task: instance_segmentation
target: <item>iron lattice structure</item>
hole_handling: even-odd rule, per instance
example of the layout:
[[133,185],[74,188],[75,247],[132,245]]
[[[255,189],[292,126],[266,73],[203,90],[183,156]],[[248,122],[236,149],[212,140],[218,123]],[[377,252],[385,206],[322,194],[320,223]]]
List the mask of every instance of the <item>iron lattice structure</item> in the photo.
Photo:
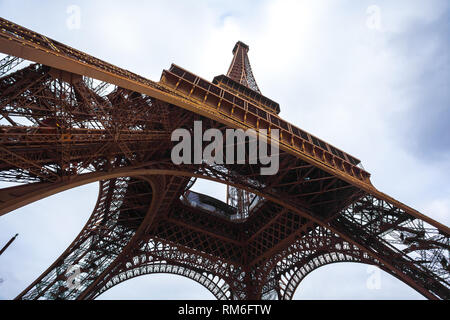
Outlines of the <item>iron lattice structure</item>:
[[[7,55],[0,61],[0,180],[20,184],[0,190],[0,211],[1,215],[53,194],[95,181],[99,181],[99,195],[95,209],[84,228],[65,252],[35,281],[19,295],[17,299],[93,299],[110,288],[133,277],[154,273],[171,273],[185,276],[202,284],[219,299],[290,299],[299,284],[308,273],[325,264],[348,261],[376,265],[413,288],[429,299],[449,299],[449,228],[377,190],[370,182],[370,174],[361,167],[359,160],[279,117],[279,105],[261,94],[251,71],[245,44],[239,41],[233,51],[234,57],[228,73],[207,81],[175,65],[164,71],[158,83],[107,63],[1,18],[0,23],[0,51]],[[202,121],[203,129],[215,128],[223,131],[228,128],[279,129],[280,169],[276,176],[259,175],[260,164],[222,164],[174,165],[171,160],[171,132],[178,127],[193,130],[194,121]],[[198,177],[228,185],[228,203],[189,190]],[[80,267],[79,286],[68,286],[69,270],[74,265]]]

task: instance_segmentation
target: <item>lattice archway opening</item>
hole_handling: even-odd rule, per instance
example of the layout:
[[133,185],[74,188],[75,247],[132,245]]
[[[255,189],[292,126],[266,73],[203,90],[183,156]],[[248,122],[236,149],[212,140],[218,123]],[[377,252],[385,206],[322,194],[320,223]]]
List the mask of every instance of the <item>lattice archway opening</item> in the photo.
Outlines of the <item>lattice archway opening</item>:
[[[29,204],[1,217],[0,234],[7,238],[18,232],[19,235],[15,242],[2,255],[2,263],[4,267],[2,291],[5,299],[13,299],[25,288],[37,278],[66,249],[77,236],[89,220],[98,198],[99,186],[98,182],[88,184],[69,189]],[[1,243],[6,243],[3,239]],[[16,258],[20,255],[20,259]]]
[[[79,288],[68,283],[69,273],[75,269],[79,270],[76,278],[80,283],[79,287],[83,288],[91,281],[87,275],[93,272],[101,272],[102,266],[107,260],[103,259],[100,264],[91,261],[99,248],[99,241],[102,231],[112,229],[124,243],[132,238],[141,221],[146,217],[148,209],[153,205],[154,186],[155,182],[144,177],[119,176],[108,179],[97,179],[99,185],[95,207],[78,235],[68,247],[40,278],[30,285],[33,290],[28,290],[27,295],[36,299],[43,299],[38,288],[39,282],[43,282],[55,288],[44,298],[65,299],[72,295],[76,295]],[[53,190],[52,194],[56,194],[64,191],[76,189],[76,185],[67,184],[58,189]],[[134,201],[129,201],[127,196],[132,196],[136,194],[144,198],[141,206],[137,206],[139,198],[134,197]],[[47,195],[39,200],[48,199]],[[109,216],[103,216],[107,210]],[[91,181],[79,185],[87,185]]]
[[[399,299],[425,299],[422,295],[402,281],[398,279],[386,269],[375,264],[349,259],[344,259],[341,261],[337,261],[325,263],[308,271],[303,277],[299,276],[295,283],[295,289],[288,299],[295,300],[309,299],[320,300],[336,299],[343,300],[348,300]],[[355,297],[352,287],[359,292],[359,296]],[[360,295],[366,291],[366,295]]]
[[[163,275],[177,278],[182,278],[192,280],[192,281],[183,282],[187,284],[194,290],[197,290],[198,286],[200,286],[211,294],[211,298],[214,298],[218,300],[229,300],[232,295],[229,285],[221,278],[215,275],[198,272],[188,267],[180,266],[159,261],[154,263],[153,263],[131,268],[122,272],[110,279],[94,298],[97,299],[104,299],[111,290],[120,290],[119,287],[123,287],[123,282],[133,282],[128,280],[154,275]],[[168,284],[165,276],[164,287]],[[149,290],[154,290],[158,288],[149,288]],[[201,299],[204,299],[203,294]],[[157,299],[161,299],[159,296]],[[195,282],[195,284],[190,282]]]
[[[67,291],[63,276],[68,269],[67,266],[76,265],[81,263],[77,260],[72,262],[72,248],[78,247],[81,242],[80,249],[76,249],[77,251],[82,250],[86,251],[88,247],[92,245],[88,238],[84,241],[83,233],[92,229],[87,225],[90,223],[96,223],[100,217],[96,217],[96,213],[101,214],[102,204],[106,198],[105,196],[110,184],[115,185],[117,181],[126,185],[132,180],[136,180],[144,182],[153,186],[151,175],[151,171],[144,170],[140,175],[135,172],[129,172],[132,174],[118,173],[108,173],[104,175],[91,177],[85,177],[79,181],[74,181],[55,187],[51,187],[47,193],[41,194],[39,199],[25,199],[28,204],[67,190],[71,190],[81,185],[85,185],[94,181],[100,181],[100,190],[96,206],[93,213],[82,231],[74,242],[69,247],[42,276],[44,277],[38,280],[56,284],[58,288],[49,293],[55,295],[54,291],[63,292]],[[224,283],[214,282],[210,275],[206,276],[202,274],[196,273],[186,268],[191,275],[181,274],[202,284],[219,299],[229,299],[233,295],[227,285],[221,287]],[[38,296],[34,297],[36,290],[32,290],[37,283],[35,282],[21,294],[23,294],[27,291],[31,290],[25,298],[43,298]],[[86,286],[83,279],[87,279],[85,275],[81,280],[82,288],[78,288],[74,291],[70,291],[69,295],[76,294],[76,291],[83,291]],[[83,270],[82,275],[89,274],[90,269],[89,265],[83,262],[81,265]],[[46,298],[61,299],[71,298],[71,296],[60,296],[58,295]],[[114,207],[119,208],[122,203],[122,197],[118,196],[116,200],[118,201]],[[179,272],[169,271],[161,272],[179,274]],[[161,273],[160,271],[147,271],[147,273]],[[154,174],[153,177],[158,176],[162,177],[162,175]],[[121,188],[126,191],[127,187]],[[120,220],[120,215],[116,218]],[[83,245],[86,241],[86,246]]]
[[[253,191],[254,190],[238,183],[231,182],[228,177],[224,176],[208,176],[208,173],[206,172],[195,173],[187,171],[179,171],[175,170],[169,166],[169,168],[147,169],[140,169],[131,171],[123,170],[117,170],[116,172],[106,173],[106,176],[101,177],[88,175],[84,181],[83,177],[79,180],[72,181],[70,185],[56,187],[56,188],[51,191],[55,193],[74,187],[76,185],[80,185],[88,183],[94,180],[111,179],[115,177],[132,176],[183,176],[203,178],[220,182],[226,184],[232,185]],[[284,202],[268,194],[267,199],[276,203]],[[285,297],[282,295],[281,299],[289,299],[289,297]],[[262,193],[256,190],[255,193],[262,195]],[[291,209],[294,211],[300,211],[293,208]],[[292,206],[287,205],[290,210]],[[27,203],[33,202],[32,200]]]

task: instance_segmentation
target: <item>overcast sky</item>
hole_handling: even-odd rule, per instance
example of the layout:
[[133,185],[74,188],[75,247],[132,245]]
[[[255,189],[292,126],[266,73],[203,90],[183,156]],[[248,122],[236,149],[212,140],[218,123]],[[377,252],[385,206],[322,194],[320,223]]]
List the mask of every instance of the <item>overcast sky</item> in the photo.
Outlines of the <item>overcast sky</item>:
[[[227,71],[235,42],[241,40],[250,46],[249,56],[257,83],[263,94],[280,103],[282,117],[362,160],[365,169],[371,173],[373,184],[382,191],[445,224],[450,225],[450,114],[449,101],[450,73],[449,69],[450,3],[445,0],[348,1],[340,0],[280,1],[42,1],[0,0],[0,16],[150,79],[159,80],[162,69],[175,63],[209,80]],[[45,270],[73,240],[86,222],[95,204],[98,189],[96,183],[56,195],[0,217],[0,247],[16,233],[21,235],[0,258],[0,299],[12,299]],[[386,273],[381,272],[381,289],[369,289],[366,284],[370,274],[367,265],[342,263],[320,268],[309,275],[299,287],[294,297],[298,299],[424,299],[420,294]],[[102,295],[102,299],[209,299],[214,298],[207,290],[191,280],[171,275],[149,275],[125,282]],[[69,28],[67,8],[77,5],[81,12],[80,29]],[[204,183],[195,186],[197,190],[225,199],[224,187]]]

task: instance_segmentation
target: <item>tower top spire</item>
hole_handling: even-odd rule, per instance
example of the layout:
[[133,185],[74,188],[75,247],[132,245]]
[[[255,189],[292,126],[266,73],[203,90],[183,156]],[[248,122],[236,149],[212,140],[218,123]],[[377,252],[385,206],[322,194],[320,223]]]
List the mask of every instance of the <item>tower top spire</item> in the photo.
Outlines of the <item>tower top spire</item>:
[[243,41],[238,41],[235,45],[233,50],[232,53],[235,54],[238,49],[238,47],[242,47],[247,53],[249,50],[249,46],[242,42]]
[[227,76],[237,82],[259,93],[261,92],[258,87],[252,72],[251,66],[247,54],[249,50],[249,46],[239,40],[234,47],[233,52],[233,59],[230,66],[228,71]]
[[280,108],[278,103],[262,95],[254,78],[248,56],[249,46],[241,41],[238,41],[233,48],[233,58],[227,74],[217,76],[213,79],[213,83],[223,88],[256,104],[270,112],[278,114],[280,113]]

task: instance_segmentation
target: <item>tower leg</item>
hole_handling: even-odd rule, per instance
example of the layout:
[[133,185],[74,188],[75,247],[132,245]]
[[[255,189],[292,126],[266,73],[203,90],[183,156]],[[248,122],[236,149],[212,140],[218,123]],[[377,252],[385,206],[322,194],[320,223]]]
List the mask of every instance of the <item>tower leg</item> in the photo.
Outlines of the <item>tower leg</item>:
[[[98,200],[93,213],[82,231],[68,248],[48,269],[15,299],[76,299],[84,295],[85,291],[108,269],[114,264],[135,235],[137,230],[136,226],[142,221],[153,202],[152,199],[155,192],[147,181],[124,178],[117,178],[100,182],[100,190]],[[134,225],[129,221],[136,221]]]

